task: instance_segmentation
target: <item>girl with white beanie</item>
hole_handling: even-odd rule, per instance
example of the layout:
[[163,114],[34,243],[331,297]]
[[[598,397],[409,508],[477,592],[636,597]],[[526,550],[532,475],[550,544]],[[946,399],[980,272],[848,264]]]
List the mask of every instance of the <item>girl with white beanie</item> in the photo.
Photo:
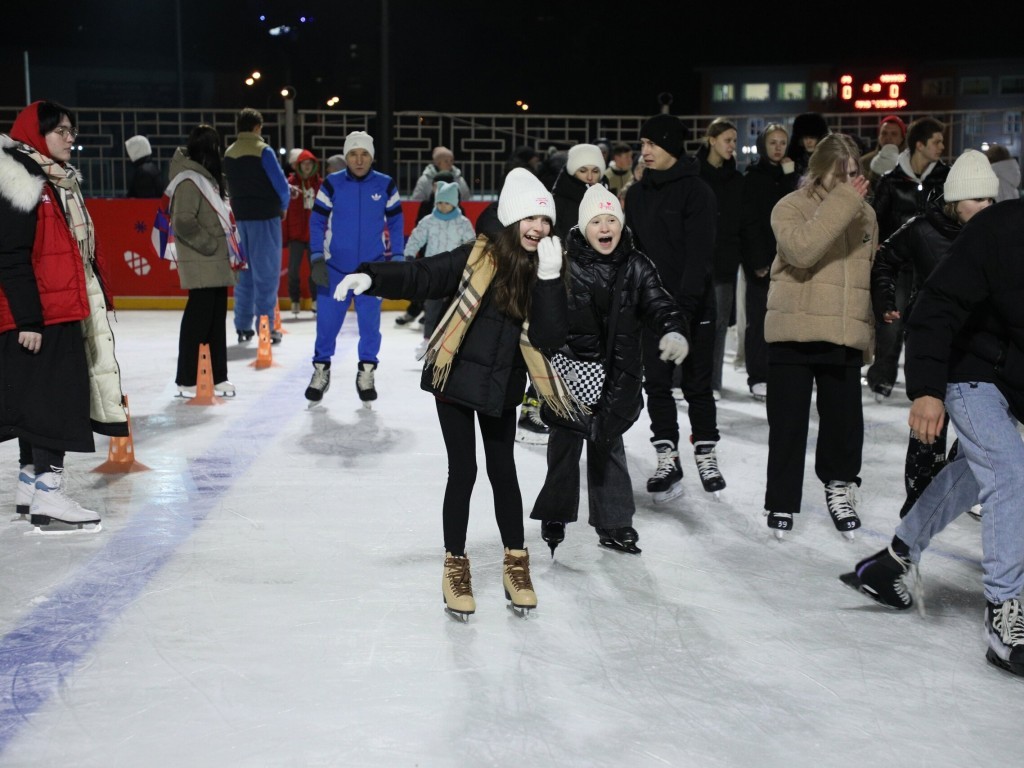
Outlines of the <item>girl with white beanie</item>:
[[563,256],[560,241],[550,236],[555,216],[554,200],[536,177],[526,169],[515,169],[508,174],[498,201],[498,216],[503,228],[491,237],[484,235],[449,252],[409,262],[365,262],[341,281],[333,297],[340,301],[352,293],[418,301],[455,296],[428,342],[420,388],[433,394],[448,457],[447,483],[443,501],[444,561],[442,592],[448,613],[465,621],[476,609],[466,548],[470,501],[477,474],[475,424],[479,424],[496,517],[504,549],[503,581],[506,597],[520,616],[536,606],[525,541],[522,498],[514,460],[517,408],[525,391],[528,371],[542,401],[569,418],[577,407],[538,350],[558,348],[565,341],[567,300],[562,274]]
[[604,175],[606,164],[600,148],[593,144],[576,144],[569,149],[566,164],[560,172],[552,186],[552,190],[557,212],[557,221],[554,228],[555,234],[564,240],[572,228],[577,224],[580,205],[587,189],[597,183],[605,184]]
[[[618,198],[600,184],[586,190],[578,210],[579,224],[568,233],[569,314],[567,340],[557,352],[566,363],[565,376],[588,404],[589,417],[567,420],[543,405],[542,414],[551,427],[547,453],[547,475],[530,517],[541,521],[541,531],[552,552],[564,538],[566,524],[577,521],[580,496],[580,459],[584,442],[587,447],[588,521],[596,530],[601,544],[618,551],[639,553],[637,532],[632,526],[635,504],[622,437],[639,416],[643,406],[641,391],[643,364],[641,333],[645,326],[658,335],[662,359],[680,365],[689,351],[680,307],[664,287],[653,263],[636,248]],[[593,368],[597,364],[603,367],[603,382],[593,384],[585,391],[573,383],[576,363]]]
[[[967,149],[954,163],[944,183],[943,195],[930,202],[924,213],[913,218],[880,245],[872,270],[872,302],[879,322],[890,323],[901,318],[895,303],[897,278],[906,267],[912,267],[912,291],[905,313],[909,317],[915,296],[933,270],[946,258],[962,228],[976,213],[994,203],[999,190],[999,181],[987,157],[977,150]],[[900,518],[904,517],[924,490],[946,463],[946,425],[931,444],[922,443],[914,433],[910,434],[905,466],[906,499],[900,511]]]

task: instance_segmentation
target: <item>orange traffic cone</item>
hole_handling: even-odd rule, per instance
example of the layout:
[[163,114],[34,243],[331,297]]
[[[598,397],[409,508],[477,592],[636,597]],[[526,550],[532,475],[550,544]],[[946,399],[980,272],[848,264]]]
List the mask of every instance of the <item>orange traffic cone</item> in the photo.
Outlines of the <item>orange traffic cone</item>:
[[210,359],[210,351],[209,344],[202,343],[199,347],[199,353],[195,397],[188,399],[186,405],[216,405],[223,404],[223,400],[215,395],[213,378]]
[[289,332],[283,328],[280,311],[279,303],[275,303],[274,330],[283,335]]
[[130,415],[127,396],[124,396],[123,404],[127,415],[128,437],[112,437],[109,448],[107,461],[97,467],[93,471],[107,474],[120,473],[126,473],[149,470],[149,468],[137,461],[135,457]]
[[259,322],[259,340],[257,356],[256,360],[249,364],[251,368],[262,369],[268,368],[273,365],[271,349],[270,330],[269,321],[267,315],[261,315]]

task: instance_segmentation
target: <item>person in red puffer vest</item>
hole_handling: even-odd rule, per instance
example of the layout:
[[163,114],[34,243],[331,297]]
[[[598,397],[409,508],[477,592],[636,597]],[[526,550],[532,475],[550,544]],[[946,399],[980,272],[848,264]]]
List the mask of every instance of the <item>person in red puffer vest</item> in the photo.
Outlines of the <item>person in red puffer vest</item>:
[[[291,198],[288,209],[288,215],[282,223],[282,235],[288,249],[288,283],[292,314],[297,317],[300,315],[301,287],[300,269],[305,254],[308,259],[309,233],[309,221],[314,201],[322,183],[316,156],[311,152],[304,149],[299,151],[294,164],[295,171],[288,176],[288,181]],[[309,294],[313,301],[312,310],[316,311],[315,299],[316,295],[315,284],[309,279]]]
[[95,452],[93,432],[123,437],[129,433],[113,339],[106,313],[112,306],[100,275],[94,227],[80,190],[78,172],[68,163],[78,131],[72,112],[55,102],[35,101],[17,116],[9,135],[0,135],[0,441],[18,437],[20,466],[15,501],[17,513],[30,516],[32,524],[47,532],[54,522],[98,531],[100,515],[83,507],[64,493],[63,473],[65,451]]

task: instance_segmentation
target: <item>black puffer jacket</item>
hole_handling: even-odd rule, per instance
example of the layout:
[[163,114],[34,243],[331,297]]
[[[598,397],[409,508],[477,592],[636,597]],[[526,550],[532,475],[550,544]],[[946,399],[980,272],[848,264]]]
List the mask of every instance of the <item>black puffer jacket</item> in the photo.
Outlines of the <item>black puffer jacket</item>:
[[678,305],[665,289],[654,265],[644,254],[635,248],[629,228],[623,231],[621,241],[613,253],[606,256],[593,250],[578,227],[571,230],[567,239],[570,284],[568,306],[569,332],[562,352],[573,359],[604,363],[607,358],[606,338],[612,301],[611,292],[621,269],[627,269],[620,296],[611,367],[601,401],[596,406],[589,437],[597,442],[607,442],[625,433],[638,418],[642,408],[641,385],[643,375],[641,331],[645,324],[658,338],[669,332],[686,333]]
[[690,327],[695,321],[714,318],[715,308],[714,288],[711,273],[714,249],[717,205],[714,193],[708,184],[699,177],[699,166],[695,160],[683,157],[668,170],[646,169],[640,181],[631,185],[626,197],[626,208],[637,248],[643,251],[656,266],[664,286],[680,305],[686,329],[685,336],[690,339]]
[[1024,421],[1024,200],[1003,202],[978,212],[963,228],[948,255],[926,280],[907,323],[906,364],[907,392],[911,400],[927,394],[944,400],[947,383],[982,381],[995,383],[1007,399],[1015,418]]
[[[458,403],[488,415],[499,416],[503,410],[518,407],[526,388],[526,366],[519,344],[522,323],[499,311],[489,292],[483,297],[477,314],[468,328],[455,357],[443,391],[433,387],[433,367],[425,364],[420,387],[447,401]],[[363,262],[356,271],[369,275],[374,280],[367,294],[391,298],[418,301],[456,296],[466,263],[475,244],[469,243],[449,252],[410,262]],[[529,337],[532,344],[540,350],[555,350],[564,343],[568,329],[566,292],[563,279],[536,280],[532,288]]]
[[[774,164],[767,160],[762,151],[761,159],[747,168],[743,186],[739,234],[741,259],[748,280],[755,279],[754,273],[759,270],[770,268],[776,254],[776,240],[771,225],[771,212],[777,202],[795,189],[798,178],[795,173],[785,174],[780,164]],[[761,279],[769,279],[766,275]]]
[[707,159],[710,150],[708,145],[704,142],[697,152],[696,156],[700,165],[700,176],[714,191],[717,203],[717,214],[713,269],[714,281],[721,283],[735,283],[740,262],[740,222],[744,176],[737,170],[735,157],[724,161],[722,166],[717,168],[710,164]]
[[[896,310],[895,297],[897,279],[903,270],[909,268],[913,269],[912,296],[918,292],[927,278],[941,261],[946,258],[955,239],[962,229],[962,225],[946,216],[938,202],[932,202],[924,214],[913,218],[880,245],[872,269],[872,301],[876,319],[881,320],[884,313]],[[910,301],[903,317],[909,316]]]
[[567,237],[569,232],[578,222],[580,204],[588,186],[585,182],[568,173],[568,169],[563,166],[552,187],[552,194],[556,208],[556,220],[552,232],[564,241]]
[[909,152],[905,151],[900,156],[899,164],[891,171],[882,176],[877,185],[873,202],[878,221],[880,242],[883,242],[911,218],[924,212],[929,201],[936,200],[942,194],[943,186],[950,169],[944,162],[936,162],[920,181],[909,170]]

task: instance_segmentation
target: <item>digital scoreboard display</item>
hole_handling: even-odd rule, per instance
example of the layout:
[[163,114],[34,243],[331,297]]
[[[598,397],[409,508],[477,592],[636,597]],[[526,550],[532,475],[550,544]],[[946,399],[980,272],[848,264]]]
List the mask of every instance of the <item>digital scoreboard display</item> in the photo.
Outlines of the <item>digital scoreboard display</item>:
[[851,75],[842,75],[839,80],[839,96],[841,101],[856,110],[875,111],[890,111],[908,108],[908,103],[903,94],[907,83],[907,75],[902,73],[887,73],[879,75],[875,80],[859,80]]

